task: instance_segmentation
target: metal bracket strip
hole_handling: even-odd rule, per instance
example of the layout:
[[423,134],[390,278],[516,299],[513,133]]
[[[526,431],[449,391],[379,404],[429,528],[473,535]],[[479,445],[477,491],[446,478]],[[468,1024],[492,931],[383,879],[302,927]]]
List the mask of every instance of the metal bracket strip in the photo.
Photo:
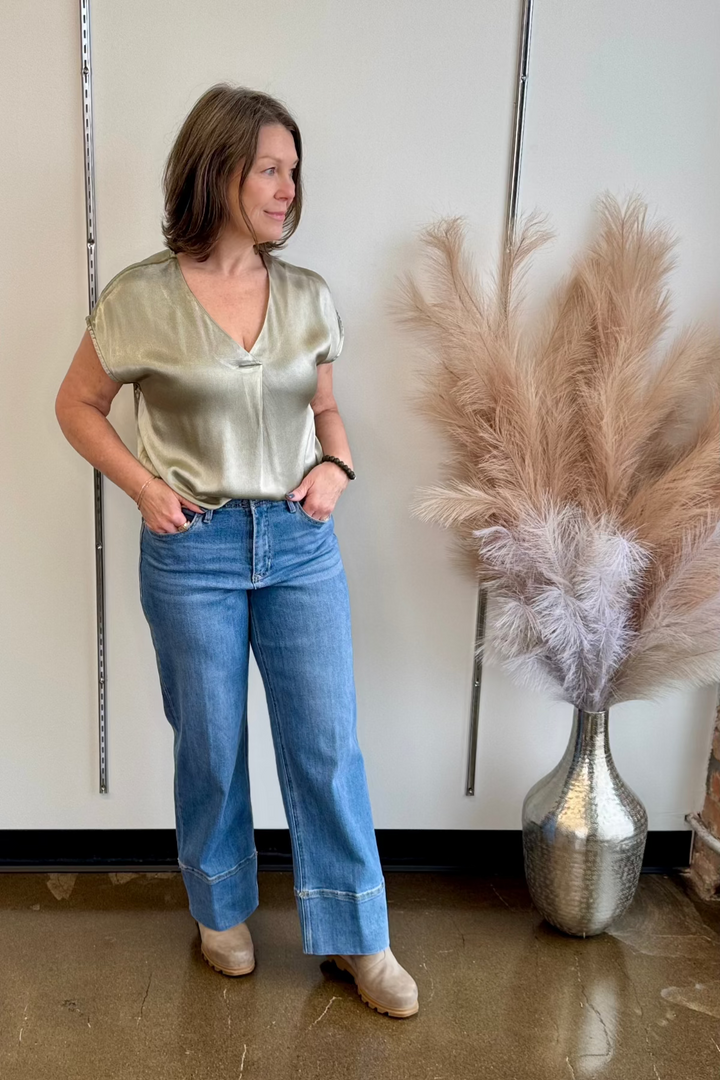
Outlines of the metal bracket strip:
[[[97,297],[96,262],[95,192],[94,181],[95,174],[93,129],[90,12],[90,0],[79,0],[81,59],[83,140],[86,225],[86,236],[89,313],[93,310]],[[107,763],[105,637],[105,578],[104,553],[103,474],[94,468],[94,510],[95,544],[98,699],[99,767],[99,793],[108,794]]]
[[[516,224],[522,156],[533,8],[533,0],[521,0],[521,25],[517,69],[517,81],[513,115],[513,135],[510,170],[506,204],[505,233],[505,251],[507,251],[513,236]],[[466,796],[475,795],[475,787],[480,697],[482,678],[482,659],[476,656],[474,660],[466,781]],[[486,589],[479,589],[475,636],[475,650],[485,640],[487,601]]]

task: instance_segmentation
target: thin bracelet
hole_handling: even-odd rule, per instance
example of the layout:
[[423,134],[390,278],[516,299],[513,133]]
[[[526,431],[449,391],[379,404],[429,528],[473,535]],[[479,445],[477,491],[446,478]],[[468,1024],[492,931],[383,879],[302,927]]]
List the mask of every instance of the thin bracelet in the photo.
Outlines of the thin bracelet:
[[355,478],[356,474],[347,464],[337,457],[330,455],[323,455],[321,462],[330,461],[338,465],[348,476],[351,480]]
[[153,479],[160,478],[158,475],[153,475],[148,479],[142,487],[138,496],[136,500],[136,503],[139,509],[140,503],[140,499],[146,487]]

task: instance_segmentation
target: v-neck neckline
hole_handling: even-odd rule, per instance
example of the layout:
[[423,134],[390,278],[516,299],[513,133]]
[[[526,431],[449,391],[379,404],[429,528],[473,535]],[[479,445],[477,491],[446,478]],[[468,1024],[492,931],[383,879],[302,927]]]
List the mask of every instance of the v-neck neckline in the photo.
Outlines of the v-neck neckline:
[[267,271],[268,277],[268,299],[263,323],[258,335],[251,349],[247,350],[222,327],[209,313],[191,289],[183,273],[176,252],[172,253],[173,260],[181,281],[191,300],[208,321],[238,349],[246,356],[252,356],[257,348],[266,331],[269,320],[270,312],[273,301],[273,287],[271,266],[272,258],[262,250],[259,253]]

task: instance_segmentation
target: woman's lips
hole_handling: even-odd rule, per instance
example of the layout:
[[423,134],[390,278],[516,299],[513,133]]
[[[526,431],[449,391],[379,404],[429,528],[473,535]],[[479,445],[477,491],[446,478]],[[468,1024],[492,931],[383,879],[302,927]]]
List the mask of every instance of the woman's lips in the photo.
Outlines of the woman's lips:
[[283,220],[285,216],[286,216],[284,212],[272,213],[274,212],[265,211],[268,215],[278,220]]

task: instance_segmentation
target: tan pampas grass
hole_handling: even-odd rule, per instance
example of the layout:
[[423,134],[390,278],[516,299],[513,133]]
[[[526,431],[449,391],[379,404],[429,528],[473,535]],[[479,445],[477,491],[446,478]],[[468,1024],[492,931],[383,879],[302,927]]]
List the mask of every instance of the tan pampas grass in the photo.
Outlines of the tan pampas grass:
[[485,642],[476,647],[507,667],[524,684],[547,689],[579,708],[598,711],[623,700],[652,697],[682,684],[701,685],[720,680],[720,341],[706,328],[693,324],[664,345],[672,311],[666,285],[675,241],[665,226],[648,223],[645,203],[634,195],[622,207],[607,193],[600,198],[598,234],[559,285],[535,327],[521,326],[522,302],[518,287],[532,254],[552,236],[537,213],[520,220],[490,290],[482,289],[464,247],[464,225],[460,217],[444,218],[426,227],[421,235],[430,264],[429,292],[407,275],[389,306],[393,316],[416,333],[432,363],[417,374],[421,388],[413,404],[447,436],[449,451],[442,483],[423,489],[413,512],[454,531],[464,565],[497,602]]

